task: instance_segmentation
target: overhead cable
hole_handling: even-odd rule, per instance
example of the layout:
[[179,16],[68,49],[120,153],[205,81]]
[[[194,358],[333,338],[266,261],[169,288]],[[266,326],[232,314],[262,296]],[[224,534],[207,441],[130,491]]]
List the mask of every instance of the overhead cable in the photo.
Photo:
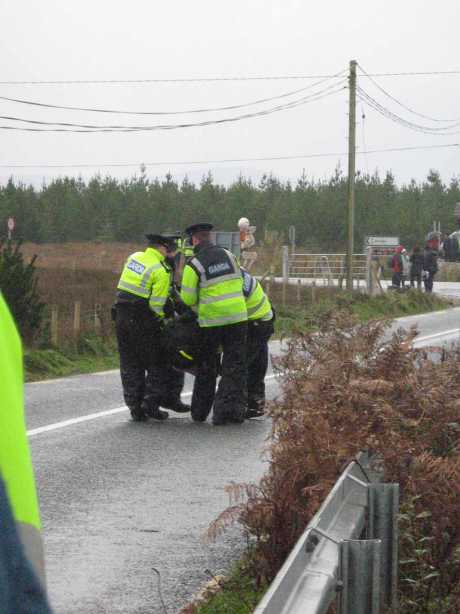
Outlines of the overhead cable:
[[[0,129],[9,130],[60,132],[145,132],[159,130],[171,130],[185,128],[208,126],[235,122],[247,119],[265,116],[273,113],[290,109],[312,102],[320,100],[340,92],[345,89],[344,85],[335,83],[322,90],[281,105],[262,110],[231,117],[195,122],[176,124],[161,124],[145,126],[106,125],[84,124],[80,124],[69,122],[50,122],[39,120],[33,120],[11,116],[4,116],[0,115],[0,119],[8,121],[12,121],[42,126],[47,126],[47,128],[31,128],[15,125],[11,126],[3,125]],[[48,126],[57,126],[60,128],[51,128]]]
[[417,132],[439,136],[450,136],[460,134],[460,132],[451,130],[454,128],[460,126],[460,122],[446,126],[438,128],[417,124],[398,115],[387,108],[372,97],[360,87],[357,88],[358,97],[369,106],[391,121]]
[[460,118],[448,119],[435,118],[418,112],[406,105],[391,94],[385,89],[366,72],[359,63],[358,66],[363,76],[368,77],[373,84],[378,89],[386,96],[394,102],[400,106],[414,115],[433,122],[448,123],[454,123],[460,121]]
[[311,89],[333,79],[343,76],[346,71],[344,70],[331,77],[328,77],[302,88],[283,93],[279,95],[260,99],[241,104],[231,105],[218,107],[198,108],[184,110],[168,111],[138,111],[114,109],[105,109],[90,107],[67,106],[63,105],[45,103],[36,101],[0,96],[0,100],[31,106],[44,108],[77,111],[129,115],[173,115],[203,113],[234,110],[274,101],[293,96]]
[[[323,79],[335,77],[333,74],[320,74],[294,75],[285,74],[281,75],[232,76],[193,77],[141,79],[98,79],[34,80],[12,80],[0,81],[0,85],[75,85],[134,85],[166,83],[192,83],[215,82],[250,81],[304,80],[311,79]],[[439,70],[437,71],[415,71],[393,72],[382,72],[370,73],[365,76],[372,77],[438,76],[455,76],[460,75],[460,70]]]
[[[11,163],[5,164],[0,164],[0,168],[10,169],[17,168],[25,168],[29,169],[40,168],[93,168],[138,167],[142,165],[146,167],[163,166],[202,165],[270,161],[284,161],[316,158],[337,157],[347,156],[349,152],[326,152],[324,153],[315,153],[296,155],[238,158],[233,158],[209,160],[163,161],[143,162],[118,162],[90,163],[64,164],[60,163],[56,164],[27,164],[21,163],[15,164]],[[460,143],[451,143],[447,144],[440,144],[420,146],[408,146],[377,149],[356,152],[357,155],[362,155],[382,153],[388,153],[460,147]]]

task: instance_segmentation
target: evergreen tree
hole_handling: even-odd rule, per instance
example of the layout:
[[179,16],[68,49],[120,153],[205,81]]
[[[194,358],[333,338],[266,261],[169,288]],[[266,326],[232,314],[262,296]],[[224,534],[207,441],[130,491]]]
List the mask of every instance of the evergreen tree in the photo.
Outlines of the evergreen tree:
[[21,250],[21,241],[11,241],[1,240],[0,245],[0,289],[9,307],[24,338],[30,340],[39,329],[41,324],[45,305],[40,299],[37,287],[37,281],[35,264],[36,256],[26,265]]

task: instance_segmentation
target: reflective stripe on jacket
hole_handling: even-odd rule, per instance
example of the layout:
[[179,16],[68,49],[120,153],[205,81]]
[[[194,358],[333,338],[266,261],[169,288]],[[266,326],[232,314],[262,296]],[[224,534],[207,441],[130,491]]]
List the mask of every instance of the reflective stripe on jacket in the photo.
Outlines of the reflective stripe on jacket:
[[131,294],[146,300],[150,308],[158,317],[164,317],[164,307],[170,291],[171,281],[171,272],[164,262],[164,256],[156,249],[149,247],[143,252],[137,252],[129,256],[124,268],[118,284],[117,289]]
[[21,341],[7,306],[0,292],[0,371],[2,378],[0,393],[0,473],[6,485],[6,490],[12,511],[25,552],[37,575],[44,585],[44,570],[43,549],[40,531],[40,519],[34,478],[24,419],[23,388],[23,369]]
[[273,313],[270,302],[260,283],[252,275],[243,269],[241,270],[243,281],[243,293],[246,300],[246,304],[249,321],[259,320],[268,321],[273,318]]
[[199,326],[203,328],[227,325],[247,321],[247,312],[245,299],[243,295],[243,282],[240,269],[235,257],[228,251],[215,245],[206,243],[200,245],[195,255],[184,268],[181,289],[181,298],[185,304],[192,307],[197,306]]

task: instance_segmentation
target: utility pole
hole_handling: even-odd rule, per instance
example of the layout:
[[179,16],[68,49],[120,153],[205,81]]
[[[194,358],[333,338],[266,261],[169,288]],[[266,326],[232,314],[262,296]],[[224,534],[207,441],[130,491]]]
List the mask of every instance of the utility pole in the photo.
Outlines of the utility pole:
[[349,133],[348,156],[348,231],[347,254],[347,290],[353,290],[353,268],[354,234],[354,219],[355,197],[355,164],[356,142],[356,72],[357,60],[350,61],[349,85]]

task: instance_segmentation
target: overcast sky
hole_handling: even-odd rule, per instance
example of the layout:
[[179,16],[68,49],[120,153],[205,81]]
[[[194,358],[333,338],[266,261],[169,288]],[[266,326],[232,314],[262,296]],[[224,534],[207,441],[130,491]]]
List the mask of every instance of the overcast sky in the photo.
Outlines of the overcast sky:
[[[332,75],[347,69],[350,60],[355,58],[368,73],[460,70],[459,1],[449,0],[330,1],[286,0],[159,0],[43,0],[39,2],[3,0],[0,81],[177,79],[231,77]],[[347,152],[348,92],[345,88],[327,98],[261,117],[220,125],[125,134],[33,133],[0,130],[0,164],[95,164],[90,169],[0,169],[0,182],[10,176],[37,184],[61,174],[88,176],[98,171],[126,178],[136,173],[136,167],[97,168],[104,163],[169,163],[147,168],[148,176],[162,176],[169,170],[180,181],[186,173],[194,182],[210,170],[218,181],[229,183],[241,173],[258,180],[264,172],[295,181],[303,171],[316,179],[329,177],[339,162],[346,171],[346,155],[279,161],[255,161],[181,165],[176,162],[228,160]],[[0,96],[71,106],[143,111],[176,111],[237,105],[276,96],[314,84],[317,80],[285,80],[212,81],[136,84],[0,85]],[[231,117],[272,107],[299,99],[303,93],[242,109],[199,114],[159,116],[134,116],[45,109],[0,100],[2,115],[42,121],[131,126],[185,123]],[[458,75],[375,77],[386,90],[418,113],[440,119],[460,118],[460,71]],[[460,173],[460,147],[417,151],[357,155],[357,167],[365,171],[392,169],[399,184],[414,178],[422,181],[430,168],[438,169],[445,181]],[[460,143],[460,134],[444,135],[418,133],[393,123],[359,102],[357,109],[357,145],[360,152],[377,149]],[[367,79],[359,77],[359,85],[380,103],[410,121],[437,129],[446,125],[415,116],[388,99]],[[321,91],[335,82],[330,80],[303,94]],[[26,126],[2,118],[0,124]]]

